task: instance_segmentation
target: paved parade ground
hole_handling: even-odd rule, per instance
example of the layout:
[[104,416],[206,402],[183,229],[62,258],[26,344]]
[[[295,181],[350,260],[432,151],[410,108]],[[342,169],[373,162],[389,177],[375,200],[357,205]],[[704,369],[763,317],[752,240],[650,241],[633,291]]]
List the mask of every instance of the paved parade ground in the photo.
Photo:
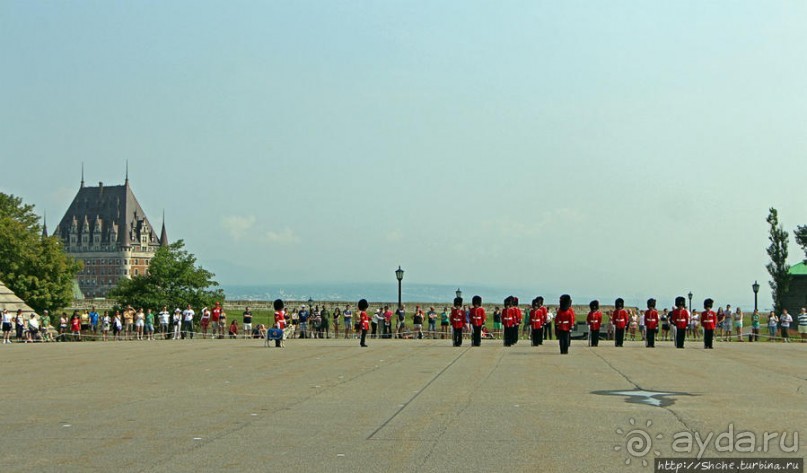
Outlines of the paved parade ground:
[[[360,348],[356,340],[288,340],[284,349],[264,348],[261,340],[198,340],[178,341],[18,344],[1,346],[4,407],[0,417],[0,472],[181,472],[234,471],[342,472],[536,472],[653,471],[654,457],[696,458],[698,441],[687,451],[686,438],[709,439],[702,457],[803,458],[807,455],[807,344],[717,343],[713,351],[691,341],[683,351],[663,341],[652,351],[633,341],[618,349],[605,340],[594,350],[575,340],[568,356],[559,355],[556,340],[534,349],[524,339],[510,349],[486,340],[481,348],[453,348],[449,340],[368,340],[369,348]],[[679,394],[634,397],[596,394],[608,390],[670,392]]]

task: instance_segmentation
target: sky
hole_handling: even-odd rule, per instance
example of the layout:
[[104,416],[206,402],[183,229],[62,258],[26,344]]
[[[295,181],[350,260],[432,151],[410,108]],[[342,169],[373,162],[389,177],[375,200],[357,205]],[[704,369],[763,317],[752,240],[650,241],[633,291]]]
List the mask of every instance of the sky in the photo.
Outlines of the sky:
[[794,227],[807,224],[804,178],[807,170],[807,3],[742,1],[377,1],[3,1],[0,9],[0,191],[19,196],[45,214],[52,231],[80,187],[82,162],[87,185],[122,185],[128,160],[130,184],[153,225],[160,225],[163,210],[170,240],[181,239],[221,284],[391,282],[399,264],[408,283],[531,288],[550,297],[566,292],[587,297],[665,300],[687,292],[744,307],[753,305],[752,282],[761,282],[760,306],[770,306],[766,215],[772,206],[791,235],[790,262],[796,264],[806,256],[791,238]]

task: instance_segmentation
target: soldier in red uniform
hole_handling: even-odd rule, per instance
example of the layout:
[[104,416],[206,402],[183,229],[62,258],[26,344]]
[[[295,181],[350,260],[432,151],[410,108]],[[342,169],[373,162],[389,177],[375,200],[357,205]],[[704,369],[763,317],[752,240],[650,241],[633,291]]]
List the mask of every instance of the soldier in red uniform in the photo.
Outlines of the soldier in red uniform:
[[470,310],[470,320],[473,332],[472,339],[472,346],[481,346],[482,328],[486,321],[486,314],[484,309],[482,306],[482,300],[481,296],[475,295],[472,299],[472,307]]
[[512,330],[512,344],[517,344],[519,337],[519,328],[523,321],[523,313],[519,306],[519,301],[517,297],[511,295],[512,301],[511,310],[513,314],[515,322],[515,325]]
[[621,297],[615,300],[615,309],[612,318],[615,329],[615,347],[622,347],[623,345],[625,329],[629,321],[629,314],[624,308],[624,301]]
[[546,322],[546,318],[545,309],[542,305],[542,298],[538,297],[532,301],[532,308],[529,314],[530,315],[531,341],[532,346],[537,346],[542,345],[543,339],[543,326]]
[[712,309],[713,305],[713,301],[710,297],[704,300],[704,310],[701,314],[701,325],[704,331],[704,349],[713,349],[714,332],[717,322],[717,317],[715,313]]
[[659,316],[656,307],[656,300],[652,298],[647,300],[647,307],[648,309],[645,313],[646,341],[646,348],[654,348],[655,336],[658,330],[659,322]]
[[367,332],[369,330],[370,326],[369,318],[366,311],[369,305],[366,299],[362,299],[358,302],[359,316],[359,322],[361,331],[360,346],[363,347],[367,347],[366,342],[365,344]]
[[560,297],[559,304],[559,308],[555,320],[555,325],[556,335],[559,342],[560,350],[561,354],[568,354],[570,343],[570,333],[575,322],[575,315],[571,306],[572,302],[570,295],[565,294]]
[[502,311],[502,321],[504,329],[504,335],[503,340],[506,347],[512,346],[514,342],[513,331],[517,330],[516,325],[516,317],[515,312],[511,308],[513,297],[509,295],[503,302],[504,307]]
[[598,345],[600,331],[602,320],[602,314],[599,309],[599,302],[595,300],[590,302],[590,310],[586,321],[589,327],[589,343],[591,347],[597,347]]
[[542,317],[542,323],[543,325],[540,331],[538,341],[538,345],[542,345],[543,343],[546,327],[550,325],[548,322],[548,310],[546,306],[544,306],[544,299],[542,296],[538,296],[535,301],[536,301],[537,309],[541,311]]
[[[285,317],[284,306],[284,302],[280,299],[276,299],[273,303],[273,307],[275,311],[274,316],[274,326],[280,330],[284,330],[286,326]],[[283,337],[275,340],[275,347],[283,347]]]
[[463,334],[463,330],[465,323],[465,314],[462,308],[463,300],[461,297],[456,297],[454,300],[450,316],[450,321],[453,331],[453,346],[458,347],[462,345]]
[[672,313],[672,322],[676,327],[676,333],[675,342],[676,348],[684,349],[684,339],[685,341],[687,327],[689,323],[689,313],[686,308],[686,300],[682,295],[675,298],[675,308]]

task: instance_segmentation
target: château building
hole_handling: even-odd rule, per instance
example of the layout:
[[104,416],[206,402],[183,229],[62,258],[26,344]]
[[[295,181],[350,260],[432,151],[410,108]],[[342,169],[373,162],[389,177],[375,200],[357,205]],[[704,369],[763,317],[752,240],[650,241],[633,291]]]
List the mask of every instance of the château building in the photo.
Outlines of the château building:
[[150,262],[158,248],[168,244],[164,220],[160,234],[154,228],[132,192],[127,175],[124,185],[106,186],[101,183],[96,187],[85,186],[83,176],[80,189],[53,233],[59,236],[67,253],[84,264],[84,269],[77,275],[79,287],[85,298],[104,297],[111,288],[115,287],[120,279],[147,274]]

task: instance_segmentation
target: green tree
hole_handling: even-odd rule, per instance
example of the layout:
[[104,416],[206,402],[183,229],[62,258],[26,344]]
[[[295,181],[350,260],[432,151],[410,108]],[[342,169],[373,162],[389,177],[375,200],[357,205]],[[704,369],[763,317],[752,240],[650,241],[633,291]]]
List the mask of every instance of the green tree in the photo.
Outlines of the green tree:
[[37,312],[47,309],[57,309],[67,307],[72,301],[73,295],[72,290],[73,282],[82,265],[65,253],[58,236],[42,237],[38,217],[34,212],[34,206],[23,203],[21,198],[0,193],[0,280]]
[[108,297],[123,305],[130,305],[134,307],[157,308],[164,306],[182,308],[189,304],[196,308],[206,306],[210,307],[216,301],[224,301],[224,291],[216,288],[220,285],[213,280],[214,274],[196,265],[196,257],[184,249],[184,240],[179,240],[166,247],[159,248],[150,262],[148,274],[120,280],[117,286],[108,293]]
[[797,227],[794,233],[795,239],[798,245],[802,248],[805,253],[805,257],[804,262],[807,263],[807,226],[797,226]]
[[768,216],[766,220],[770,227],[769,234],[770,245],[766,250],[772,261],[765,265],[772,279],[769,283],[772,290],[774,309],[777,314],[781,312],[782,307],[781,303],[783,298],[788,291],[791,278],[789,271],[790,267],[787,263],[788,253],[788,234],[779,223],[778,218],[778,211],[774,208],[770,208]]

